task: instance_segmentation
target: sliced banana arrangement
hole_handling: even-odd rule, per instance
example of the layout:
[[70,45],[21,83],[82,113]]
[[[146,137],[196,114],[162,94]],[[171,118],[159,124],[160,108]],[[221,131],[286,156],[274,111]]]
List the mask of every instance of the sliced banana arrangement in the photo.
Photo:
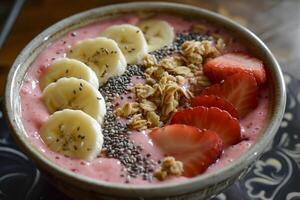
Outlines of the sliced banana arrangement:
[[142,30],[144,34],[148,44],[149,52],[151,52],[161,48],[165,46],[170,45],[173,41],[175,37],[174,30],[172,26],[170,26],[170,24],[165,21],[161,20],[157,20],[153,19],[154,20],[149,20],[143,21],[137,25]]
[[47,69],[45,73],[40,80],[40,86],[43,91],[42,96],[44,102],[50,114],[49,118],[43,125],[40,130],[40,134],[44,142],[52,150],[61,154],[75,158],[91,161],[100,153],[103,143],[103,136],[101,127],[106,111],[106,107],[104,98],[98,90],[100,86],[106,83],[109,78],[122,75],[126,70],[127,64],[140,64],[149,51],[156,50],[172,43],[175,37],[173,28],[167,22],[160,20],[145,20],[136,26],[128,24],[114,25],[109,27],[101,33],[101,37],[86,39],[79,41],[73,45],[67,55],[68,58],[62,58],[52,63]]
[[89,115],[95,119],[101,124],[106,113],[105,101],[101,93],[85,80],[72,77],[70,78],[60,78],[57,82],[49,84],[44,90],[42,94],[43,99],[50,113],[54,113],[56,111],[69,108],[70,109],[81,110]]
[[79,110],[74,110],[67,109],[60,111],[58,111],[51,115],[47,121],[45,122],[40,130],[41,137],[46,145],[52,150],[61,154],[75,158],[82,159],[89,161],[93,160],[100,152],[102,148],[103,142],[103,136],[101,127],[96,120],[91,117],[85,113]]
[[114,40],[103,37],[99,37],[92,39],[86,39],[78,42],[72,47],[70,51],[67,55],[67,57],[79,60],[84,63],[92,69],[96,74],[99,80],[99,84],[102,85],[111,77],[122,75],[125,72],[127,64],[126,60],[123,54],[117,44]]
[[95,87],[97,89],[99,88],[99,84],[98,79],[94,71],[92,70],[87,66],[83,63],[78,60],[65,58],[61,58],[61,59],[55,61],[48,67],[46,72],[44,76],[41,78],[40,83],[41,88],[43,89],[51,83],[56,81],[63,77],[73,77],[80,78],[85,80]]
[[117,42],[118,45],[122,51],[126,59],[128,64],[136,64],[140,63],[147,53],[148,51],[148,46],[146,40],[142,31],[137,27],[133,25],[129,24],[123,24],[121,25],[114,25],[109,27],[101,33],[102,36],[110,38]]

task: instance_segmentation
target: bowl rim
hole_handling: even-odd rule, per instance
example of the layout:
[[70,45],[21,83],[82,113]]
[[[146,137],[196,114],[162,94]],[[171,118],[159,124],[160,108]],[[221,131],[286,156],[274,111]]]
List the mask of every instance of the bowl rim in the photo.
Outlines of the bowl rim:
[[[212,185],[218,182],[223,181],[239,172],[254,161],[263,151],[270,142],[278,129],[285,110],[286,96],[286,91],[283,76],[278,63],[272,53],[260,39],[256,35],[246,28],[227,18],[211,11],[193,6],[178,3],[158,2],[135,2],[129,3],[115,4],[96,8],[79,13],[66,18],[56,23],[45,30],[33,39],[21,52],[16,59],[11,68],[6,81],[5,94],[5,113],[13,133],[12,134],[15,139],[30,158],[45,165],[53,172],[58,173],[61,177],[68,178],[68,180],[84,183],[94,187],[101,187],[109,189],[128,190],[142,193],[151,189],[151,191],[173,189],[177,186],[184,188],[192,188],[196,189],[205,186]],[[155,184],[136,185],[132,184],[114,183],[98,180],[74,173],[67,169],[62,168],[42,155],[42,153],[30,144],[29,140],[21,135],[25,133],[20,130],[14,116],[14,105],[12,97],[13,90],[16,83],[16,75],[24,59],[30,56],[29,52],[32,47],[42,42],[44,37],[52,34],[75,21],[86,17],[88,18],[92,12],[103,12],[101,11],[112,12],[118,9],[137,9],[139,8],[145,8],[150,10],[155,8],[176,9],[196,12],[214,19],[225,24],[225,27],[230,26],[238,29],[247,39],[251,39],[255,41],[259,47],[266,55],[270,61],[272,66],[270,66],[274,72],[275,78],[278,82],[276,107],[270,119],[271,123],[265,128],[265,132],[261,137],[245,154],[241,156],[232,163],[227,165],[223,168],[218,170],[213,173],[206,174],[178,182]]]

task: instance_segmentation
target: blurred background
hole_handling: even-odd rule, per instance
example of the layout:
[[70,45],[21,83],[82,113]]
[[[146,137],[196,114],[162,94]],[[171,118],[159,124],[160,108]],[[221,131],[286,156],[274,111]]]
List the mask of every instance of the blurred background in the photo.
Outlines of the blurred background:
[[[267,44],[278,60],[284,72],[287,85],[288,94],[286,114],[272,145],[244,179],[233,186],[228,190],[213,199],[218,200],[266,200],[279,199],[295,200],[300,199],[300,126],[299,122],[300,100],[300,29],[300,0],[295,0],[190,0],[170,1],[193,5],[217,12],[234,20],[250,29],[255,33]],[[0,96],[2,96],[6,76],[17,55],[29,41],[46,28],[64,18],[79,12],[93,8],[111,4],[128,2],[129,1],[105,0],[0,0]],[[0,108],[0,200],[20,200],[25,199],[44,200],[53,199],[58,200],[67,198],[48,183],[26,156],[20,152],[10,137]]]

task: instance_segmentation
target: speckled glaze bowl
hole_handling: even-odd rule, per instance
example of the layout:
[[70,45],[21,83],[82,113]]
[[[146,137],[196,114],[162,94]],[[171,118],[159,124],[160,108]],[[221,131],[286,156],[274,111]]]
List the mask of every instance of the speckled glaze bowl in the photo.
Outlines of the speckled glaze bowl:
[[[5,95],[5,100],[6,114],[12,130],[12,134],[16,141],[23,150],[49,178],[52,183],[72,198],[81,200],[88,199],[116,199],[120,200],[135,199],[153,199],[157,200],[164,199],[205,199],[222,191],[232,184],[246,173],[249,168],[259,157],[272,140],[280,124],[285,108],[286,95],[284,81],[280,67],[271,52],[261,40],[251,32],[245,28],[224,17],[212,12],[195,7],[179,4],[159,2],[141,2],[139,3],[130,3],[115,5],[93,9],[70,17],[59,22],[44,31],[30,42],[20,54],[15,61],[11,69],[7,79]],[[272,93],[267,125],[254,146],[237,160],[216,172],[199,176],[187,181],[156,185],[136,185],[114,184],[85,177],[62,168],[49,160],[38,150],[32,145],[26,137],[25,131],[22,122],[22,118],[19,92],[25,75],[28,68],[42,49],[43,49],[50,43],[61,37],[70,31],[102,19],[105,19],[130,13],[144,13],[165,12],[196,18],[204,19],[219,26],[224,27],[237,37],[241,39],[254,55],[264,61],[268,75],[268,83]]]

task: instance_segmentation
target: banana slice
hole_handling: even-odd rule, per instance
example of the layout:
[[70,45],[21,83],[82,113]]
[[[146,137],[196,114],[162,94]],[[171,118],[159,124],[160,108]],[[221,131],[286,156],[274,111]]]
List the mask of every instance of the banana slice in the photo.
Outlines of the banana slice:
[[60,111],[58,111],[51,115],[48,119],[43,125],[40,130],[40,134],[42,139],[47,146],[52,150],[59,153],[75,158],[84,159],[90,161],[94,159],[100,152],[102,148],[103,142],[103,138],[101,126],[97,122],[97,121],[88,115],[83,112],[79,110],[74,110],[67,109]]
[[139,24],[138,25],[143,32],[147,41],[149,50],[149,52],[154,51],[172,43],[174,39],[175,36],[173,28],[170,24],[165,21],[161,20],[145,20],[147,21],[143,21]]
[[116,42],[110,39],[103,37],[100,37],[92,39],[87,39],[80,41],[73,46],[67,56],[67,57],[76,59],[81,61],[91,68],[96,74],[99,80],[99,84],[102,85],[111,77],[121,75],[125,72],[127,64],[124,56],[118,46]]
[[48,85],[53,82],[55,82],[59,79],[63,77],[74,77],[83,79],[87,81],[97,89],[99,88],[99,84],[98,79],[94,71],[92,70],[87,66],[83,63],[74,59],[62,58],[54,62],[48,67],[46,72],[45,75],[41,78],[40,83],[41,88],[43,89]]
[[148,48],[146,40],[143,33],[142,32],[138,27],[128,24],[123,24],[121,25],[114,25],[109,27],[101,33],[101,35],[112,39],[116,41],[118,44],[124,55],[128,64],[136,64],[142,61],[142,60],[147,53],[148,52]]
[[101,93],[85,80],[72,77],[70,78],[60,78],[57,82],[49,84],[43,91],[42,95],[44,102],[47,107],[49,112],[53,113],[58,110],[66,109],[67,108],[71,109],[80,110],[88,114],[101,124],[106,113],[105,101]]

